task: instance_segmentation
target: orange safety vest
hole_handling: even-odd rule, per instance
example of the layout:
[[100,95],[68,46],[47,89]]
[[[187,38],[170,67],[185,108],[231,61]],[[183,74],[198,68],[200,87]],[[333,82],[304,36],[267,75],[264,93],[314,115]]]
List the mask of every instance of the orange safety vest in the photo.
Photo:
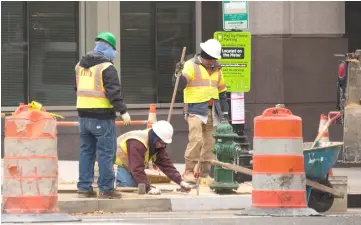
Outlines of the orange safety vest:
[[112,65],[111,63],[104,63],[93,66],[88,69],[81,67],[78,62],[75,68],[76,72],[77,99],[77,108],[114,108],[110,102],[105,95],[105,91],[103,86],[102,73],[105,69]]

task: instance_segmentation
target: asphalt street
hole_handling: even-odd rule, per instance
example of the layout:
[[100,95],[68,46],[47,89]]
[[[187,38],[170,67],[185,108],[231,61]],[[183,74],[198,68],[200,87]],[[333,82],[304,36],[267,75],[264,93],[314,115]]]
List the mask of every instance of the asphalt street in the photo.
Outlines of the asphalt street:
[[96,215],[92,214],[84,215],[74,215],[82,220],[81,222],[63,223],[40,223],[43,224],[77,224],[81,225],[90,224],[107,224],[130,225],[198,225],[206,224],[209,225],[232,225],[236,224],[249,225],[318,225],[322,224],[333,225],[361,225],[361,209],[351,209],[347,213],[337,214],[330,214],[321,216],[307,217],[265,217],[243,216],[237,216],[236,213],[240,213],[240,211],[226,211],[192,212],[146,213],[124,213],[104,214]]

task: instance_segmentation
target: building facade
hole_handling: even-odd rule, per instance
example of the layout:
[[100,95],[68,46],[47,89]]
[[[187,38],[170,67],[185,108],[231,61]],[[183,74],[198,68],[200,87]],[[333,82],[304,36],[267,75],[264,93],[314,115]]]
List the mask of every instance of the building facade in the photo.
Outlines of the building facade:
[[[187,54],[193,54],[200,50],[199,43],[213,37],[213,32],[222,30],[222,2],[206,1],[131,2],[119,1],[77,2],[33,2],[2,2],[1,96],[2,111],[13,111],[20,102],[39,101],[49,110],[57,112],[66,117],[66,120],[77,120],[75,108],[76,97],[74,90],[74,67],[80,57],[93,48],[95,35],[102,31],[110,31],[116,35],[118,52],[115,65],[119,72],[123,96],[133,119],[147,119],[149,104],[156,103],[158,120],[166,118],[173,90],[171,82],[175,64],[179,60],[183,46],[187,47]],[[283,103],[303,119],[305,141],[312,141],[317,134],[320,114],[335,110],[336,101],[337,59],[333,54],[349,52],[361,47],[361,28],[357,21],[361,21],[361,2],[337,2],[249,2],[250,16],[250,31],[252,35],[252,84],[251,91],[245,95],[246,103],[246,133],[252,142],[253,118],[258,115],[266,108],[278,103]],[[168,148],[175,162],[183,163],[183,157],[187,142],[187,125],[182,116],[182,94],[179,92],[172,122],[175,128],[175,142]],[[78,160],[79,142],[76,128],[60,127],[58,133],[58,146],[60,160]],[[342,132],[341,127],[336,125],[330,128],[331,139],[340,141]],[[131,129],[119,128],[119,134]]]

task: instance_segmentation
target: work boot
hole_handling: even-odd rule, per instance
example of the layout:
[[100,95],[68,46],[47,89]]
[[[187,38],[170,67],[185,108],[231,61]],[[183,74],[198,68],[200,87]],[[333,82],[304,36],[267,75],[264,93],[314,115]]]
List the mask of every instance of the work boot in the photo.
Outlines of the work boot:
[[182,175],[182,180],[184,180],[186,182],[195,183],[196,181],[196,177],[195,179],[193,171],[186,170]]
[[78,198],[93,198],[97,197],[97,192],[93,190],[87,191],[82,191],[78,190]]
[[116,190],[115,189],[109,192],[99,192],[99,194],[98,198],[103,199],[120,199],[122,196],[122,194]]
[[209,177],[210,172],[211,168],[211,163],[209,162],[200,162],[199,169],[199,175],[201,178],[205,178]]
[[185,160],[185,171],[182,175],[182,179],[187,182],[194,183],[196,182],[196,180],[194,176],[194,168],[197,162],[193,162],[188,160]]

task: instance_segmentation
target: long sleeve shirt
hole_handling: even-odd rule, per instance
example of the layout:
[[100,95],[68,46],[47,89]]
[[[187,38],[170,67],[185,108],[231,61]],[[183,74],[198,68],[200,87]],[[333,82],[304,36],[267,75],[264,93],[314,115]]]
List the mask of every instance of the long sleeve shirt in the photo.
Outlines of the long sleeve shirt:
[[[134,139],[127,140],[128,158],[128,167],[130,172],[137,183],[137,184],[142,183],[146,184],[147,193],[150,189],[150,185],[148,182],[145,171],[145,167],[144,163],[145,155],[147,150],[143,144],[139,141]],[[165,148],[161,148],[163,149],[150,150],[150,154],[149,159],[155,154],[157,155],[155,163],[162,172],[170,179],[177,184],[181,183],[182,179],[180,174],[174,166],[171,159],[169,157]]]

